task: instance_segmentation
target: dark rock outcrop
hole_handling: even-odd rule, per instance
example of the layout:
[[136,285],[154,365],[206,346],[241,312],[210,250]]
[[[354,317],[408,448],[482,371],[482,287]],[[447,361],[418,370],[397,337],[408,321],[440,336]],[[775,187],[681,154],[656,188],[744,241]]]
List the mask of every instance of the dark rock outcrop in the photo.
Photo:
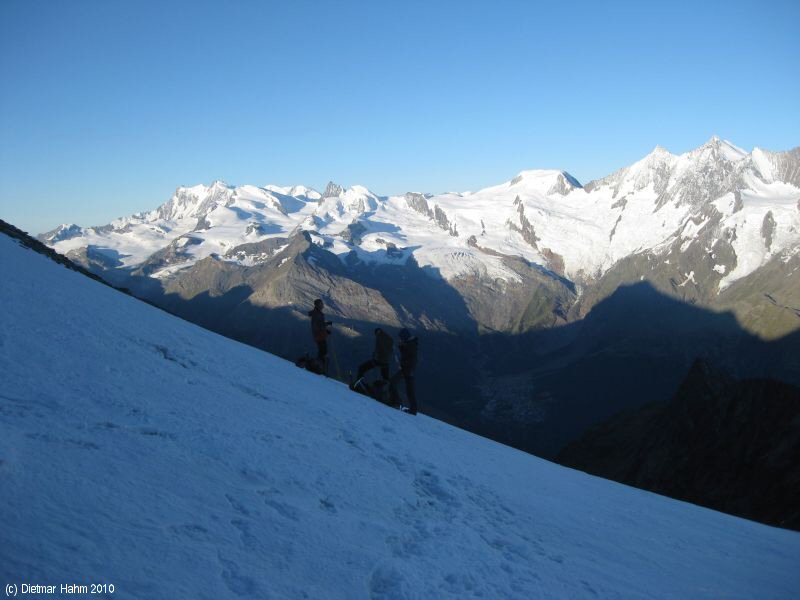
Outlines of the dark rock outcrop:
[[674,398],[667,402],[654,403],[619,416],[593,428],[562,451],[557,459],[561,464],[644,489],[768,524],[800,530],[800,388],[768,379],[735,380],[698,359],[693,365]]

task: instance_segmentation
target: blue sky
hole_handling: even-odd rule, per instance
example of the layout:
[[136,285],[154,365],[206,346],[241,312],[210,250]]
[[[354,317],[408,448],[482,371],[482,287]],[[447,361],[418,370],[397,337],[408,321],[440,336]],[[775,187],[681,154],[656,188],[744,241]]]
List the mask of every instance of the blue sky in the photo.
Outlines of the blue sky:
[[585,183],[635,161],[659,144],[678,154],[697,146],[715,134],[749,150],[756,146],[780,151],[800,145],[799,1],[724,2],[432,2],[80,1],[2,0],[0,10],[0,218],[35,233],[65,222],[92,225],[160,205],[177,187],[221,179],[233,184],[305,184],[321,189],[330,178],[344,185],[363,184],[379,194],[475,189],[504,181],[527,168],[562,168]]

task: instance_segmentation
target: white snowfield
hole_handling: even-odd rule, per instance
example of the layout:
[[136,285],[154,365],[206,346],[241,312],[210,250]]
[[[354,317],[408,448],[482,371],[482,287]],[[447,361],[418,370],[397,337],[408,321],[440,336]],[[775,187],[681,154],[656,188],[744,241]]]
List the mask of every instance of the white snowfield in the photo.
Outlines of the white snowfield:
[[[411,417],[348,391],[342,384],[300,370],[288,362],[198,328],[64,268],[0,235],[0,371],[4,380],[0,394],[0,524],[0,584],[7,585],[113,584],[118,598],[392,598],[396,599],[463,598],[793,598],[800,587],[800,533],[765,526],[613,483],[564,468],[422,416]],[[418,382],[424,403],[425,381]]]
[[[800,189],[782,180],[779,167],[789,154],[755,149],[750,154],[716,137],[700,147],[677,157],[659,146],[642,160],[584,188],[565,171],[525,170],[510,181],[475,192],[380,197],[360,185],[345,189],[332,184],[324,196],[306,186],[229,186],[221,182],[178,189],[172,199],[155,211],[121,219],[101,229],[63,225],[51,243],[61,254],[88,246],[119,261],[120,266],[136,267],[154,253],[178,239],[186,251],[177,260],[184,267],[213,254],[222,257],[237,245],[287,235],[301,229],[316,232],[320,244],[342,257],[353,251],[364,261],[403,262],[412,254],[420,265],[436,267],[446,280],[470,274],[511,280],[517,277],[495,254],[519,256],[550,269],[552,252],[562,257],[565,276],[578,282],[600,276],[622,258],[642,251],[665,252],[677,241],[684,250],[705,232],[709,249],[719,240],[731,241],[738,263],[720,282],[720,289],[749,274],[773,258],[800,245]],[[352,223],[362,228],[356,241],[341,235]],[[156,277],[169,277],[179,269],[173,263],[152,274]],[[775,222],[771,236],[763,235],[765,219]],[[253,258],[231,257],[226,259],[255,265]],[[710,206],[720,213],[718,221],[711,219]],[[385,252],[391,243],[399,252]]]

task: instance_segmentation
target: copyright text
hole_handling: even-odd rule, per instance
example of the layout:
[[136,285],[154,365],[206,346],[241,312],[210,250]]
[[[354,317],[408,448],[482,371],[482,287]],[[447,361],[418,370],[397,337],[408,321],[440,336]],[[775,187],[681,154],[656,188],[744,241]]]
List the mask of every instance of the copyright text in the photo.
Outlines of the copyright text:
[[82,585],[83,584],[64,584],[48,585],[24,583],[20,584],[11,583],[5,586],[5,593],[7,597],[46,595],[58,594],[61,595],[96,594],[115,594],[115,585],[106,583]]

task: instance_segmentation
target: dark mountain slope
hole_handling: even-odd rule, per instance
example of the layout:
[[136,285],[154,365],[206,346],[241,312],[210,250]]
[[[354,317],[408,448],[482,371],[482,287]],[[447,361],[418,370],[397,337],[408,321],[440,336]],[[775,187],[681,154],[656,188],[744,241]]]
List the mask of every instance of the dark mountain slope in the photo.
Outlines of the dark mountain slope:
[[710,367],[705,361],[696,361],[673,399],[667,402],[655,403],[612,419],[591,429],[559,454],[558,460],[561,464],[641,488],[769,524],[800,530],[800,388],[768,379],[736,380]]

